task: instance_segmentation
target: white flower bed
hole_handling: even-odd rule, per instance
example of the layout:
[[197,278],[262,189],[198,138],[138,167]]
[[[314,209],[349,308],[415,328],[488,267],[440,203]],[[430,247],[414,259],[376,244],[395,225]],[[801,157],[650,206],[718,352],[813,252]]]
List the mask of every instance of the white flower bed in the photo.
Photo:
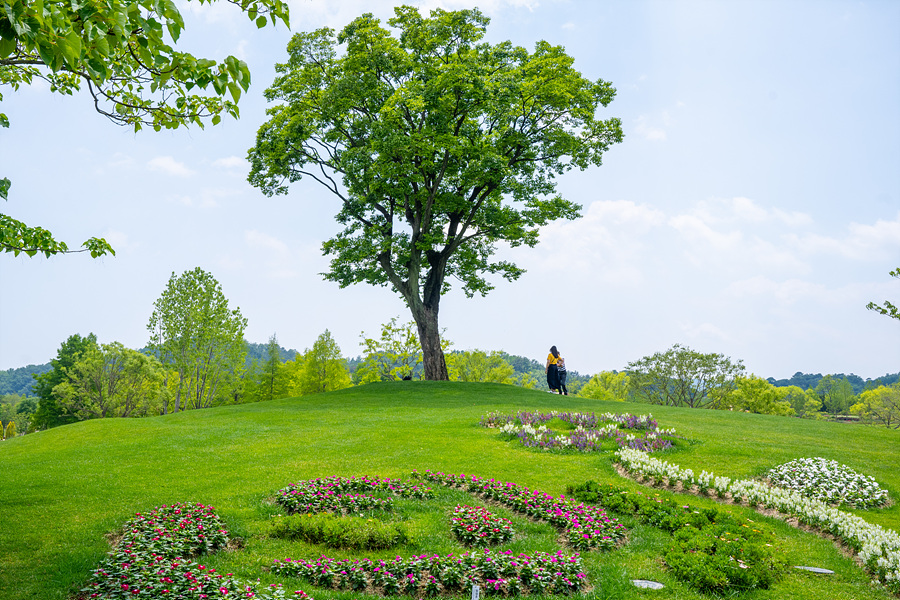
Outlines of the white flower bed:
[[882,489],[873,478],[858,473],[834,460],[817,457],[798,459],[778,466],[769,471],[768,476],[772,483],[781,488],[794,490],[806,497],[818,499],[829,504],[841,505],[846,504],[860,509],[885,505],[888,498],[887,491]]
[[672,483],[680,481],[687,487],[697,484],[701,490],[714,489],[721,496],[730,493],[735,500],[744,497],[751,506],[760,505],[797,518],[801,523],[818,528],[839,538],[853,548],[872,574],[894,593],[900,593],[900,535],[895,531],[871,524],[859,517],[842,511],[820,500],[805,497],[797,491],[768,486],[756,481],[740,480],[732,481],[703,471],[699,477],[695,477],[691,469],[684,469],[630,448],[622,448],[616,452],[616,456],[627,471],[658,479],[666,478]]

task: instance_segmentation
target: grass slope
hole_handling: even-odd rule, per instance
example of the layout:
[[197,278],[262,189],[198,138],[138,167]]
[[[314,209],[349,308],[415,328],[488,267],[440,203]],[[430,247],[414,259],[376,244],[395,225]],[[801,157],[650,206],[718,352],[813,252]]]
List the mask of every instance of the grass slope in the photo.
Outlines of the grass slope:
[[[559,396],[503,385],[421,382],[367,385],[329,394],[191,412],[153,418],[92,420],[0,443],[0,516],[0,599],[61,599],[79,588],[109,547],[105,537],[137,512],[180,500],[213,504],[233,534],[247,540],[243,551],[204,557],[203,562],[248,578],[278,581],[260,570],[276,558],[317,556],[322,550],[264,538],[269,517],[278,511],[268,502],[274,491],[293,481],[329,475],[403,477],[415,469],[474,474],[513,482],[559,495],[567,485],[589,479],[640,488],[616,475],[607,456],[539,453],[500,440],[495,432],[478,427],[478,420],[490,410],[513,412],[521,409],[653,413],[662,427],[672,427],[694,442],[662,456],[675,464],[735,478],[749,478],[776,464],[804,456],[824,456],[875,477],[896,498],[900,498],[900,432],[868,427],[747,414],[613,403]],[[819,565],[837,572],[828,578],[794,570],[775,588],[742,594],[746,598],[890,598],[870,585],[865,574],[829,542],[735,506],[734,511],[766,522],[778,532],[793,564]],[[633,526],[628,546],[614,553],[585,555],[585,567],[595,586],[593,598],[642,598],[648,593],[629,586],[628,579],[646,578],[664,582],[667,588],[652,595],[659,598],[704,598],[669,576],[659,558],[668,538],[653,527]],[[856,512],[868,521],[900,530],[900,504],[886,509]],[[317,598],[359,598],[359,594],[330,594],[303,587]],[[713,505],[711,500],[689,497],[684,500],[700,506]]]

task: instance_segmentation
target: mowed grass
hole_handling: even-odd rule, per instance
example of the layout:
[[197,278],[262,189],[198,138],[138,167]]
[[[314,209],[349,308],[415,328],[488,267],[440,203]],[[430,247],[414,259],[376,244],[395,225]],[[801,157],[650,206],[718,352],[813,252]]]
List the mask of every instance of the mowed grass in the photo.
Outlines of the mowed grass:
[[[191,501],[214,505],[233,535],[243,539],[243,549],[202,558],[202,562],[249,579],[284,583],[287,590],[301,588],[320,598],[351,599],[362,595],[326,592],[297,581],[275,579],[262,569],[277,558],[313,558],[327,550],[265,536],[269,522],[278,509],[271,501],[275,491],[296,480],[334,475],[351,476],[406,477],[413,469],[472,474],[516,483],[558,495],[569,485],[591,479],[655,493],[616,475],[608,455],[540,453],[500,440],[496,432],[477,425],[487,411],[547,410],[652,413],[663,428],[673,427],[689,441],[661,457],[681,466],[736,478],[751,478],[778,464],[798,457],[823,456],[875,477],[895,498],[900,498],[900,432],[869,427],[736,413],[601,402],[500,385],[424,382],[367,385],[334,393],[140,419],[115,419],[88,421],[0,443],[0,599],[62,599],[79,590],[109,547],[106,537],[136,513],[163,504]],[[854,599],[891,598],[870,584],[865,572],[830,542],[744,508],[732,507],[735,512],[774,527],[792,564],[819,566],[837,571],[835,575],[820,576],[792,569],[776,588],[738,594],[743,598]],[[587,598],[707,598],[672,578],[660,560],[669,536],[623,517],[631,529],[628,545],[614,552],[584,554],[585,568],[594,586]],[[433,506],[401,503],[397,510],[411,525],[416,540],[407,547],[365,557],[453,550],[453,541],[440,532],[448,507],[472,498],[460,492],[442,495]],[[510,546],[515,552],[554,547],[554,533],[521,522],[529,537]],[[900,504],[881,510],[854,511],[870,522],[900,530]],[[642,591],[630,585],[630,579],[653,579],[667,585],[660,591]],[[682,496],[685,503],[713,507],[713,500]],[[327,551],[330,556],[350,556],[347,552]]]

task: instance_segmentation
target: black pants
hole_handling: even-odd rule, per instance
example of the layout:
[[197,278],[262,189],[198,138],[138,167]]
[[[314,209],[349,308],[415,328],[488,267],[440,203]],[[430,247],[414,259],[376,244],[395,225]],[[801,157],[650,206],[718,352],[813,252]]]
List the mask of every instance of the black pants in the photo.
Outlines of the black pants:
[[567,371],[561,371],[557,370],[558,375],[559,387],[561,394],[568,395],[566,384]]

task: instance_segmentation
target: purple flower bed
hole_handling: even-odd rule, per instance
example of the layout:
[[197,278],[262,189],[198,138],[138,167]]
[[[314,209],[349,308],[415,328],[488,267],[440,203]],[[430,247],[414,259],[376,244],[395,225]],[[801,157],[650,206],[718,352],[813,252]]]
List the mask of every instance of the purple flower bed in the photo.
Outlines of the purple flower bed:
[[[326,477],[292,483],[277,492],[276,502],[290,513],[309,513],[332,512],[343,514],[350,514],[373,510],[393,510],[393,496],[411,498],[426,499],[435,496],[432,489],[392,479],[380,479],[365,477]],[[359,492],[380,493],[387,497],[379,498],[368,494],[348,493]]]
[[[660,430],[652,415],[642,415],[606,413],[601,415],[552,411],[547,413],[521,411],[515,414],[490,413],[481,419],[480,426],[500,429],[501,434],[508,439],[518,439],[524,446],[548,450],[573,450],[588,452],[627,447],[646,452],[650,452],[672,448],[672,440],[676,438],[674,430]],[[546,424],[555,418],[574,426],[573,430],[559,433],[548,428]]]
[[522,594],[572,594],[583,590],[587,584],[579,554],[567,555],[562,552],[513,555],[512,551],[496,552],[487,549],[455,555],[422,555],[404,559],[398,556],[393,560],[340,560],[323,556],[314,561],[294,560],[275,561],[271,569],[274,574],[301,578],[317,586],[334,589],[360,591],[371,589],[384,596],[406,594],[414,597],[435,596],[444,593],[467,593],[473,585],[480,585],[488,595],[515,596]]
[[537,490],[530,490],[512,483],[505,483],[463,474],[453,475],[427,471],[423,473],[414,472],[411,476],[433,483],[464,489],[483,498],[493,500],[531,517],[543,520],[563,530],[570,545],[577,550],[612,549],[625,534],[626,530],[616,519],[609,517],[602,508],[573,501],[564,497],[557,498]]

